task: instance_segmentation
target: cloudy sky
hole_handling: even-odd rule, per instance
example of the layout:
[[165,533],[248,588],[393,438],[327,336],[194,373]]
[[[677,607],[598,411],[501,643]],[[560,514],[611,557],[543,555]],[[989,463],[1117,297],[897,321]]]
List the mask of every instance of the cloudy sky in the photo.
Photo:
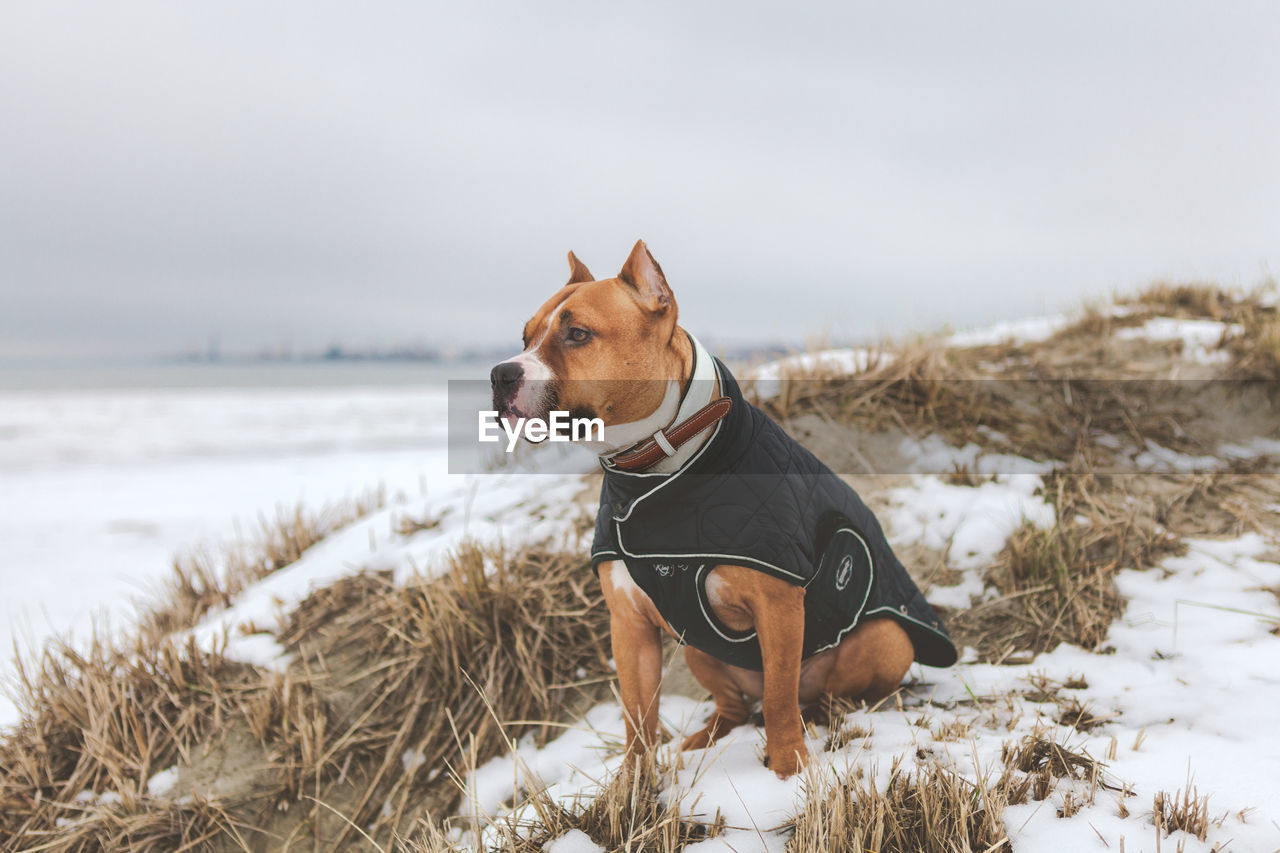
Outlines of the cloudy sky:
[[1280,265],[1280,4],[1252,3],[933,3],[858,4],[662,3],[69,3],[9,0],[0,19],[0,358],[126,355],[182,350],[217,336],[227,351],[282,344],[516,343],[523,319],[566,278],[565,251],[573,248],[601,278],[615,273],[636,237],[644,237],[668,274],[689,328],[720,340],[846,338],[989,321],[1052,309],[1161,277],[1256,285]]

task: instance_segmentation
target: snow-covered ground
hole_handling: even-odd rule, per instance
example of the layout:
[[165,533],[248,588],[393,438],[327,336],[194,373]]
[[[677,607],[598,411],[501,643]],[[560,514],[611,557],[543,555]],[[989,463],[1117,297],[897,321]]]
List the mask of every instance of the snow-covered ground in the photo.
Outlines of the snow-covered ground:
[[[557,541],[572,547],[582,545],[575,536],[571,508],[573,498],[582,488],[580,476],[517,473],[485,476],[449,475],[441,471],[433,481],[441,484],[426,498],[397,500],[317,543],[297,561],[244,591],[230,608],[214,611],[192,631],[202,646],[210,649],[226,640],[225,652],[231,657],[265,667],[287,666],[288,659],[271,635],[278,618],[314,591],[360,570],[389,570],[401,584],[414,575],[430,576],[438,570],[446,553],[467,541],[518,544],[526,542]],[[395,531],[398,518],[438,518],[436,526],[407,536]]]
[[1183,358],[1200,364],[1223,364],[1230,360],[1230,353],[1218,346],[1226,337],[1243,334],[1242,326],[1206,319],[1188,319],[1156,317],[1148,320],[1141,326],[1116,330],[1116,337],[1126,340],[1143,339],[1157,341],[1181,341]]
[[[0,412],[0,537],[5,544],[0,573],[6,595],[0,631],[28,624],[34,637],[82,624],[86,612],[102,609],[117,620],[127,613],[127,599],[167,570],[172,552],[235,534],[234,518],[249,526],[257,514],[301,499],[313,506],[381,484],[394,496],[390,505],[326,539],[292,565],[246,591],[230,609],[213,613],[195,632],[207,644],[230,633],[230,653],[265,666],[286,664],[269,633],[242,634],[245,625],[269,631],[273,617],[315,587],[366,567],[391,569],[399,578],[435,570],[440,554],[468,538],[516,544],[549,536],[573,540],[570,499],[581,485],[574,475],[449,477],[442,439],[444,389],[402,388],[377,391],[164,392],[123,395],[10,394]],[[811,775],[781,782],[761,764],[763,731],[742,726],[707,751],[687,755],[665,792],[695,815],[723,814],[730,829],[690,850],[781,850],[806,781],[856,766],[875,768],[882,785],[895,758],[939,762],[971,777],[998,769],[1001,745],[1037,730],[1105,762],[1107,782],[1133,790],[1121,809],[1117,791],[1103,790],[1073,817],[1058,818],[1066,783],[1045,802],[1012,807],[1003,816],[1015,849],[1028,851],[1157,849],[1150,804],[1157,790],[1172,793],[1190,777],[1216,819],[1206,843],[1184,836],[1166,841],[1165,849],[1263,851],[1280,849],[1280,741],[1275,722],[1280,700],[1280,638],[1263,616],[1278,612],[1269,588],[1280,584],[1273,543],[1254,534],[1233,540],[1191,542],[1189,552],[1147,572],[1121,571],[1117,581],[1129,604],[1109,634],[1106,654],[1065,646],[1014,667],[979,664],[971,653],[950,670],[915,667],[903,707],[854,713],[850,722],[870,734],[826,753],[821,731],[810,741]],[[971,488],[923,472],[895,491],[883,520],[894,541],[944,549],[963,579],[931,597],[957,607],[988,594],[979,572],[1023,521],[1049,526],[1053,511],[1035,494],[1043,469],[1029,460],[989,455],[927,439],[913,450],[919,471],[947,470],[954,461],[995,477]],[[545,785],[556,798],[589,793],[618,765],[622,731],[620,708],[606,702],[541,750],[531,743],[476,770],[464,814],[501,814],[515,785]],[[1106,722],[1086,734],[1056,725],[1058,707],[1023,694],[1044,683],[1087,685],[1061,688]],[[675,733],[700,727],[710,705],[674,696],[663,701],[664,724]],[[1056,319],[972,334],[966,342],[1047,336],[1061,324]],[[398,516],[429,514],[441,524],[409,535],[394,532]],[[864,351],[822,353],[822,364],[865,369]],[[563,849],[596,850],[584,836],[564,838]]]
[[[55,634],[84,636],[94,618],[120,628],[132,615],[131,598],[147,596],[180,552],[232,541],[250,535],[260,519],[302,503],[311,510],[382,487],[392,496],[429,499],[444,481],[445,387],[437,384],[386,388],[226,388],[0,391],[0,642],[9,650],[11,636],[28,648]],[[15,722],[15,709],[0,695],[0,727]],[[11,672],[7,652],[0,660],[0,679]]]
[[1015,344],[1026,344],[1046,340],[1067,325],[1069,321],[1065,315],[1053,315],[1044,317],[1033,317],[1001,322],[985,327],[957,331],[946,338],[944,343],[956,347],[978,347],[1010,343]]
[[820,376],[824,374],[859,373],[888,363],[893,359],[891,354],[872,349],[858,347],[827,349],[795,354],[755,366],[745,372],[744,378],[749,377],[755,380],[755,390],[762,397],[775,397],[778,393],[783,380],[808,376]]
[[[1274,543],[1252,533],[1234,540],[1191,540],[1187,555],[1168,558],[1156,570],[1120,572],[1116,584],[1129,603],[1098,654],[1067,645],[1020,665],[981,665],[971,651],[951,670],[914,667],[905,706],[852,714],[848,723],[870,734],[836,750],[823,753],[824,732],[809,740],[813,760],[808,775],[782,782],[761,764],[765,733],[754,726],[740,727],[711,748],[676,760],[671,751],[685,733],[699,729],[712,706],[676,696],[663,699],[663,724],[674,734],[665,759],[681,768],[667,780],[664,797],[682,803],[681,813],[708,820],[721,813],[729,826],[723,836],[687,848],[700,851],[781,851],[807,785],[858,766],[875,769],[881,787],[896,757],[907,764],[936,761],[971,779],[999,771],[1002,745],[1034,733],[1104,761],[1107,786],[1070,818],[1057,816],[1067,796],[1080,804],[1087,786],[1064,781],[1048,800],[1008,808],[1003,819],[1016,851],[1093,850],[1155,851],[1162,848],[1152,821],[1153,796],[1191,786],[1208,800],[1211,825],[1205,843],[1181,832],[1163,842],[1163,849],[1280,851],[1280,734],[1275,725],[1280,689],[1274,663],[1280,659],[1279,610],[1272,590],[1280,584]],[[932,437],[903,451],[921,472],[948,470],[956,463],[993,478],[975,486],[953,485],[926,472],[892,493],[892,508],[882,518],[895,542],[918,542],[948,553],[950,565],[963,571],[960,583],[929,593],[937,603],[960,607],[990,595],[979,573],[1023,522],[1052,526],[1055,512],[1036,493],[1046,466],[1026,459],[983,453],[976,447],[952,448]],[[619,766],[623,724],[617,704],[602,704],[542,750],[526,739],[512,755],[495,759],[472,774],[465,814],[501,815],[516,791],[540,788],[567,803],[590,794]],[[1184,341],[1183,357],[1202,364],[1222,361],[1214,349],[1223,335],[1238,332],[1221,324],[1155,319],[1125,337]],[[1042,340],[1064,325],[1060,317],[1009,324],[951,337],[952,345]],[[865,350],[834,350],[762,367],[755,375],[770,383],[792,368],[867,369]],[[1036,693],[1048,683],[1105,722],[1085,733],[1058,724],[1062,709]],[[1161,470],[1195,470],[1194,459],[1148,449]],[[575,852],[602,850],[576,830],[560,840]],[[1234,449],[1234,456],[1274,451],[1274,442],[1259,438],[1258,447]]]
[[[552,523],[529,524],[529,497],[562,500],[579,488],[576,478],[523,475],[464,477],[449,474],[446,372],[425,370],[427,381],[413,383],[409,368],[335,370],[343,381],[365,378],[365,386],[253,386],[254,370],[230,372],[240,387],[0,388],[0,643],[34,649],[51,635],[85,637],[94,624],[114,631],[126,627],[134,614],[133,601],[151,596],[179,553],[200,549],[216,555],[228,544],[253,537],[259,522],[300,505],[312,512],[382,489],[388,506],[319,544],[294,565],[245,592],[231,611],[213,614],[196,632],[208,644],[221,629],[252,623],[266,626],[282,604],[297,602],[308,590],[363,566],[396,565],[428,570],[435,556],[468,536],[490,541],[515,532],[542,537],[552,532]],[[258,663],[274,662],[277,651],[269,637],[231,631],[232,653]],[[442,517],[436,537],[405,542],[390,533],[396,519],[430,513]],[[317,381],[316,372],[264,370],[268,379]],[[17,708],[0,692],[0,728],[17,722]],[[0,656],[0,681],[12,677],[8,653]],[[468,365],[457,372],[469,378],[477,369]],[[188,367],[179,378],[200,377]]]
[[[1187,555],[1167,559],[1157,570],[1121,572],[1117,582],[1129,605],[1108,636],[1105,654],[1064,645],[1023,665],[976,664],[972,654],[945,671],[915,665],[905,706],[853,713],[848,722],[870,734],[834,751],[823,752],[824,731],[809,739],[812,772],[783,782],[762,765],[764,730],[744,725],[706,751],[689,753],[665,789],[665,797],[683,803],[682,813],[710,821],[718,811],[728,821],[725,835],[687,848],[699,851],[782,851],[788,834],[778,829],[795,816],[806,785],[821,776],[874,767],[882,788],[896,756],[907,763],[938,762],[971,779],[999,771],[1002,744],[1036,732],[1104,762],[1107,785],[1130,788],[1132,797],[1105,789],[1071,818],[1057,817],[1065,796],[1081,797],[1087,786],[1065,782],[1048,800],[1010,807],[1003,818],[1016,851],[1094,850],[1156,851],[1151,801],[1159,790],[1171,795],[1190,780],[1200,794],[1208,794],[1212,825],[1205,843],[1184,834],[1165,842],[1165,849],[1258,851],[1280,850],[1280,736],[1275,724],[1280,698],[1275,597],[1261,588],[1280,584],[1280,565],[1264,558],[1272,544],[1253,533],[1230,541],[1192,541]],[[919,540],[964,549],[953,564],[973,566],[955,592],[982,594],[977,568],[1025,518],[1052,524],[1027,474],[1002,475],[976,489],[922,476],[893,495],[897,509],[885,520],[897,542]],[[590,793],[618,766],[623,725],[619,706],[605,703],[540,751],[526,740],[514,754],[491,761],[473,774],[466,813],[501,815],[516,783],[526,790],[542,787],[565,802]],[[1057,724],[1060,707],[1024,695],[1042,683],[1084,685],[1063,690],[1105,723],[1085,734]],[[663,724],[674,733],[666,759],[674,766],[673,745],[701,726],[712,705],[669,696],[662,705]],[[1272,614],[1272,622],[1250,614]]]

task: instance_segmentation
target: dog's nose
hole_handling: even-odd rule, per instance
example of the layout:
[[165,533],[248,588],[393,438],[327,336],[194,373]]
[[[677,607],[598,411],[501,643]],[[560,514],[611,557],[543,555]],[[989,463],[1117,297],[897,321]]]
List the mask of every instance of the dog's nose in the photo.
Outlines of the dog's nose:
[[523,367],[519,363],[509,361],[498,364],[491,370],[491,386],[495,389],[513,384],[519,381],[523,375]]

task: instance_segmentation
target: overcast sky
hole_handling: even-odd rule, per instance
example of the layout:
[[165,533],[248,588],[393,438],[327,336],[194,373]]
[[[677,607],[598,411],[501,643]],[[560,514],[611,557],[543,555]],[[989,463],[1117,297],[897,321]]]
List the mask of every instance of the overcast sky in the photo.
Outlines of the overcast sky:
[[567,278],[564,252],[573,248],[599,278],[615,274],[635,239],[643,236],[669,276],[688,328],[717,340],[857,338],[1026,315],[1169,276],[1256,285],[1280,264],[1280,3],[957,4],[561,3],[70,3],[6,1],[0,24],[0,358],[180,351],[217,336],[227,351],[281,344],[517,343],[523,320]]

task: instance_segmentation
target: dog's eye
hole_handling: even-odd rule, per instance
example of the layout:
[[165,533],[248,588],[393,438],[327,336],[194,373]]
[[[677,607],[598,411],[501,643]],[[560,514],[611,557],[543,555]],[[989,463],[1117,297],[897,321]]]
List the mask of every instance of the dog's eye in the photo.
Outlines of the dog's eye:
[[567,336],[567,340],[573,343],[584,343],[590,338],[591,334],[588,330],[577,327],[571,327],[568,331]]

